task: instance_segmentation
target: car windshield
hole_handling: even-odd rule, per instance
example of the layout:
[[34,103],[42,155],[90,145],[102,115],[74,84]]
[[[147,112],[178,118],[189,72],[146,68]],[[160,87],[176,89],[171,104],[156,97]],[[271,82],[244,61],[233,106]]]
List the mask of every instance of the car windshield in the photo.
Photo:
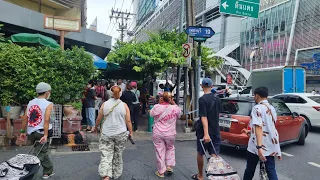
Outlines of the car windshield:
[[308,96],[308,98],[309,98],[317,103],[319,103],[320,105],[320,96]]
[[222,100],[222,112],[220,113],[224,113],[231,114],[240,115],[249,116],[251,112],[252,104],[251,102],[245,102],[239,101],[229,100],[225,99],[227,100]]

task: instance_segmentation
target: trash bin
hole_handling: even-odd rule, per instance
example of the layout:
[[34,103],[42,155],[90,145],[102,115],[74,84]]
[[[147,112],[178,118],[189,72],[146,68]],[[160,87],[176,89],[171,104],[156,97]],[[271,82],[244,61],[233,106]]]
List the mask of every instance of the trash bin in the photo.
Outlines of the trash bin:
[[150,111],[153,107],[153,105],[150,105],[148,116],[148,132],[152,132],[152,127],[154,123],[154,118],[150,116]]

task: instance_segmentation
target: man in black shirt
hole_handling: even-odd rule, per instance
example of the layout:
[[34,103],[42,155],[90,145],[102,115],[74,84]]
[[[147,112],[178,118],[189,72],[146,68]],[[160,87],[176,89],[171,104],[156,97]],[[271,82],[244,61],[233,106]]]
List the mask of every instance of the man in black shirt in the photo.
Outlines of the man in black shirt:
[[[203,156],[205,152],[204,151],[200,143],[200,139],[204,139],[204,147],[209,153],[212,157],[213,156],[220,152],[220,145],[221,141],[219,123],[219,114],[221,110],[221,101],[219,97],[215,94],[211,93],[212,88],[213,84],[212,80],[208,78],[204,78],[201,85],[205,94],[199,98],[199,112],[200,122],[195,122],[199,125],[196,126],[197,146],[197,150],[198,154],[197,153],[198,172],[200,173],[192,175],[192,178],[195,179],[203,180],[203,171],[204,161]],[[210,142],[211,140],[216,150],[215,152]]]

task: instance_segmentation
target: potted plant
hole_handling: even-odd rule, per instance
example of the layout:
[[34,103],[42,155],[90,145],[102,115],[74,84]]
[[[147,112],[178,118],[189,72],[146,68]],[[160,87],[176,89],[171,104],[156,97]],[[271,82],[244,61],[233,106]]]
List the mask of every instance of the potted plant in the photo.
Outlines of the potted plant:
[[82,106],[82,102],[80,101],[74,101],[76,102],[67,103],[64,105],[63,106],[64,115],[68,118],[74,118],[80,115],[81,115]]
[[7,107],[10,107],[10,118],[13,119],[18,119],[20,115],[21,110],[21,106],[17,103],[14,100],[14,93],[12,92],[6,91],[2,91],[0,94],[0,98],[1,110],[3,117],[3,118],[7,118]]

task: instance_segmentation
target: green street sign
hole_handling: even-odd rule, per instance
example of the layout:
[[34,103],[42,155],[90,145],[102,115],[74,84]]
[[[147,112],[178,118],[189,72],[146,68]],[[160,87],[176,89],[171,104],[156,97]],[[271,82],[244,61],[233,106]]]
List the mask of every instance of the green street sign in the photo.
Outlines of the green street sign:
[[258,18],[260,6],[260,0],[221,0],[220,5],[220,13],[222,13],[234,15],[247,17]]

